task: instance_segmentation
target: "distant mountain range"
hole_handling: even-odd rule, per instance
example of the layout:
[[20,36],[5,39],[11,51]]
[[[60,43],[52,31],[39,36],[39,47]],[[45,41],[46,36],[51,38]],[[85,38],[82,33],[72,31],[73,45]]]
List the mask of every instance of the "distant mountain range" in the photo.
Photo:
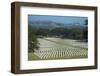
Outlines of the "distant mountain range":
[[40,28],[50,29],[57,28],[70,28],[68,29],[73,28],[79,28],[88,27],[85,25],[81,25],[78,23],[74,23],[66,24],[57,22],[59,23],[51,21],[41,21],[37,20],[39,21],[30,21],[27,23],[33,27]]

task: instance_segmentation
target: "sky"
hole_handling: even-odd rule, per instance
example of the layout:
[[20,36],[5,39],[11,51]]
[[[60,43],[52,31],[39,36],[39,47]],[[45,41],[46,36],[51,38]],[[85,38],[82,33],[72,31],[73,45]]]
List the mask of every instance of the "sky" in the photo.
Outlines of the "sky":
[[43,15],[28,15],[28,21],[39,21],[37,20],[42,21],[51,21],[60,23],[69,24],[78,23],[82,25],[84,25],[84,21],[89,19],[87,18],[89,17],[85,17],[73,16],[57,16]]

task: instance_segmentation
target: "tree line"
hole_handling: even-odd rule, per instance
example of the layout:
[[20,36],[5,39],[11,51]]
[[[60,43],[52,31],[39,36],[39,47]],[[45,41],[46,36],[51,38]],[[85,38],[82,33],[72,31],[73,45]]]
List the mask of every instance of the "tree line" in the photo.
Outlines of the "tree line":
[[67,28],[61,28],[47,29],[39,28],[36,33],[35,35],[37,35],[37,37],[52,37],[65,38],[73,39],[78,40],[87,40],[88,32],[87,28],[88,29],[89,28],[85,27],[83,28],[69,28],[71,29]]

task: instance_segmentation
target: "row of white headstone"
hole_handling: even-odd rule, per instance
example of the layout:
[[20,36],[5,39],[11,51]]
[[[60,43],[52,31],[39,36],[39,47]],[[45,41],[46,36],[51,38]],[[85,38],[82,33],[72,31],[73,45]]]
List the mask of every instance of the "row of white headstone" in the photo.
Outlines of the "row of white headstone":
[[40,58],[43,59],[49,59],[60,58],[58,59],[63,58],[69,58],[76,57],[80,56],[78,57],[83,56],[87,56],[88,53],[86,49],[61,49],[60,47],[60,50],[54,49],[46,49],[42,50],[44,49],[40,50],[37,50],[33,53],[36,55]]

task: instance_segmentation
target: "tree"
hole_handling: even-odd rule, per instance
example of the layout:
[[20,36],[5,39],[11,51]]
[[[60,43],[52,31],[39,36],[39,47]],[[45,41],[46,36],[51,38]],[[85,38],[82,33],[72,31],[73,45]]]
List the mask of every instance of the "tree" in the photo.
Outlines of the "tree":
[[88,27],[85,27],[83,31],[83,36],[87,43],[88,39]]
[[88,25],[88,20],[86,19],[84,22],[86,23],[83,25]]
[[34,52],[36,48],[37,50],[39,48],[39,44],[37,38],[36,34],[35,36],[36,30],[34,29],[29,25],[28,26],[28,48],[29,52]]

